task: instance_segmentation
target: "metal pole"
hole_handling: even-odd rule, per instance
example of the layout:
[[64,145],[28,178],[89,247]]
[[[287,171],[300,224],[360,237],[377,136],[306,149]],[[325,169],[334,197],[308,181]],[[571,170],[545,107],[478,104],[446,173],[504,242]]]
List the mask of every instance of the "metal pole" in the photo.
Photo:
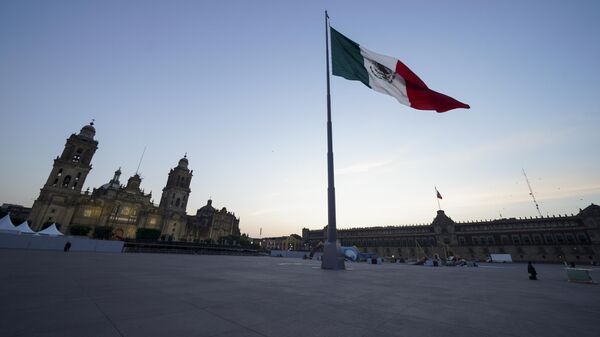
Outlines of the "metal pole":
[[325,24],[326,46],[326,69],[327,91],[327,132],[328,150],[327,154],[328,170],[328,223],[327,240],[324,249],[322,263],[322,269],[345,269],[343,257],[339,253],[337,246],[336,219],[335,198],[334,175],[334,167],[332,143],[331,99],[330,94],[329,55],[329,16],[325,10]]
[[336,228],[335,190],[334,183],[334,169],[332,137],[331,105],[330,90],[329,48],[328,23],[328,18],[327,11],[325,12],[326,20],[326,67],[327,89],[327,132],[328,150],[327,154],[328,164],[328,238],[327,242],[336,242],[337,237]]

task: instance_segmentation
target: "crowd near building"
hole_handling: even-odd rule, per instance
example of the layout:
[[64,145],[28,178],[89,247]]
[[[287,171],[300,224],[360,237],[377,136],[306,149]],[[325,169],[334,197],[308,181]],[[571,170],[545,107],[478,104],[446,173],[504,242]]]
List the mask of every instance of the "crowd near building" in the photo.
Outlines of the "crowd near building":
[[[441,257],[458,256],[468,259],[484,260],[491,254],[511,254],[513,260],[518,261],[594,263],[600,261],[600,206],[592,204],[574,215],[522,218],[502,218],[493,220],[466,222],[455,222],[440,209],[430,225],[397,226],[338,229],[337,234],[342,246],[356,246],[361,252],[378,254],[380,256],[401,259],[417,259],[423,257],[437,255]],[[302,234],[304,245],[309,248],[316,247],[327,239],[327,227],[317,230],[303,229]]]
[[32,230],[40,230],[55,222],[63,234],[83,233],[90,236],[102,232],[112,239],[136,238],[140,232],[154,232],[158,239],[164,240],[196,242],[205,241],[217,242],[224,237],[240,235],[239,224],[240,219],[225,208],[219,210],[213,207],[211,199],[193,215],[187,215],[186,210],[191,191],[190,184],[194,172],[188,168],[189,163],[186,155],[169,171],[166,184],[162,191],[159,206],[153,203],[152,193],[147,193],[141,188],[142,178],[137,172],[127,179],[126,185],[121,183],[121,172],[120,167],[108,182],[98,188],[82,191],[86,179],[92,168],[91,162],[99,142],[94,138],[96,133],[95,127],[91,123],[84,126],[78,134],[72,134],[67,140],[61,155],[56,158],[47,180],[34,203],[28,216]]

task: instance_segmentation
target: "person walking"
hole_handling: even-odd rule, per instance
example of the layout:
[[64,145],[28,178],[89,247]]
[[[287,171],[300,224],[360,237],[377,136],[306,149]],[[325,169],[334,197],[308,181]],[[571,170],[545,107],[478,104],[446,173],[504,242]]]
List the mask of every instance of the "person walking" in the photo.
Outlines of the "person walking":
[[529,279],[532,280],[537,280],[537,272],[533,265],[532,264],[531,260],[529,263],[528,261],[528,267]]

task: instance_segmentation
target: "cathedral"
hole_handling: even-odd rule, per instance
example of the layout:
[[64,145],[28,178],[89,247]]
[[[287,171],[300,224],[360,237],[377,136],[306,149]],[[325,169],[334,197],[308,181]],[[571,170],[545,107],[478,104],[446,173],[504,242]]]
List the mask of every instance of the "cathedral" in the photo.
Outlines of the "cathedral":
[[110,232],[108,237],[114,239],[135,239],[140,229],[148,229],[155,233],[160,232],[159,240],[196,242],[203,241],[217,242],[223,237],[240,235],[239,218],[225,208],[218,210],[212,206],[212,200],[197,211],[196,215],[187,215],[186,210],[189,196],[191,192],[190,185],[193,173],[188,167],[187,154],[170,171],[158,207],[152,203],[152,193],[145,193],[141,186],[142,179],[137,173],[127,179],[126,185],[121,183],[121,172],[119,168],[107,183],[90,191],[82,191],[85,180],[92,168],[91,160],[98,147],[98,141],[94,139],[96,131],[93,122],[84,126],[78,134],[72,134],[67,140],[62,154],[56,158],[49,176],[33,205],[29,218],[33,230],[39,230],[51,223],[56,223],[64,234],[71,234],[71,229],[76,227],[89,229],[89,235],[100,229]]

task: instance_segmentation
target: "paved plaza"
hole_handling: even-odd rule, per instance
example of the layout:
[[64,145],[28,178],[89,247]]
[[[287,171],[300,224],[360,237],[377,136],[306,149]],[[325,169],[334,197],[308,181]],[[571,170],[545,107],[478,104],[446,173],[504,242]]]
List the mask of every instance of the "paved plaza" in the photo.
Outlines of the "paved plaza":
[[[326,271],[319,268],[319,262],[285,258],[193,255],[70,253],[0,249],[0,336],[249,336],[320,336],[324,337],[397,336],[600,336],[600,286],[568,283],[561,265],[537,265],[539,281],[528,281],[525,264],[483,265],[479,268],[441,267],[436,268],[398,264],[375,265],[347,263],[348,271]],[[600,269],[592,273],[599,279]]]

